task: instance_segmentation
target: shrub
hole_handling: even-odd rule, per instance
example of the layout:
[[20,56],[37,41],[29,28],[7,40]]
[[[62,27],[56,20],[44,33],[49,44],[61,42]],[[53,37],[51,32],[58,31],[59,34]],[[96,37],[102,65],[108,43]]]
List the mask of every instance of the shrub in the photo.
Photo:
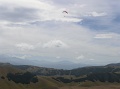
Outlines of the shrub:
[[3,76],[1,76],[1,79],[5,79],[5,77]]

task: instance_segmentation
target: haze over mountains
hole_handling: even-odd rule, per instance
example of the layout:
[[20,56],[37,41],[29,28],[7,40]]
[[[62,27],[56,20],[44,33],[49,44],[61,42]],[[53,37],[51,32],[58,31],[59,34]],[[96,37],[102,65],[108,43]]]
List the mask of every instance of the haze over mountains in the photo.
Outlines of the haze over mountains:
[[53,62],[44,60],[44,58],[41,58],[41,60],[37,60],[29,59],[25,60],[27,59],[16,58],[18,57],[12,57],[4,55],[0,55],[0,62],[9,63],[13,64],[14,65],[32,65],[36,66],[45,67],[59,69],[72,69],[80,67],[91,66],[88,64],[76,63],[69,61],[63,61]]
[[[31,59],[26,59],[28,60],[16,57],[12,57],[5,55],[0,55],[0,62],[6,63],[10,63],[14,65],[30,65],[42,67],[52,68],[59,69],[71,69],[83,67],[90,66],[103,66],[108,64],[101,64],[103,65],[98,64],[84,63],[85,64],[81,63],[76,63],[69,61],[58,61],[54,62],[43,60],[46,59],[42,57],[39,61],[37,57],[37,60]],[[119,67],[119,63],[112,63],[107,66],[115,66],[113,65],[117,66],[118,65]]]

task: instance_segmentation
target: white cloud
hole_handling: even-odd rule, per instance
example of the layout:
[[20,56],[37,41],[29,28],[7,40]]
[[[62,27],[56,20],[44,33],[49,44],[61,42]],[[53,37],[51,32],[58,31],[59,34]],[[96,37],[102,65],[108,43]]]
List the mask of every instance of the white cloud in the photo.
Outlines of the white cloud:
[[52,40],[48,42],[43,45],[44,48],[67,48],[69,46],[60,40]]
[[[17,11],[17,14],[19,14],[19,15],[18,18],[15,19],[17,19],[21,18],[25,19],[24,17],[20,17],[19,16],[23,16],[28,17],[30,16],[31,17],[26,20],[23,21],[26,22],[37,21],[35,20],[40,21],[49,21],[51,20],[56,21],[71,22],[79,22],[83,20],[79,18],[74,18],[72,14],[69,13],[69,14],[65,16],[62,12],[63,12],[64,8],[65,7],[59,7],[55,5],[53,4],[55,3],[46,2],[41,0],[37,1],[39,0],[28,0],[30,1],[24,0],[11,0],[8,4],[8,0],[0,0],[0,1],[3,5],[8,7],[6,11],[5,12],[7,11],[8,15],[11,16],[11,13],[13,14],[12,16],[15,15],[14,17],[16,17],[16,13],[14,12],[16,12],[15,9],[18,8],[23,8],[23,13],[19,13]],[[36,12],[26,13],[27,12],[31,12],[29,11],[25,11],[25,9],[29,9],[28,10],[30,9],[34,11]],[[10,17],[8,18],[12,19]],[[31,18],[35,17],[34,18],[34,19]],[[26,16],[27,14],[28,16]]]
[[34,48],[34,46],[26,43],[19,43],[21,44],[16,44],[16,47],[23,51],[29,50],[33,50]]
[[28,58],[32,56],[25,55],[21,56],[13,55],[12,57],[23,59],[27,59]]
[[96,59],[90,59],[88,60],[94,61]]
[[78,56],[76,59],[79,60],[84,59],[86,57],[83,55]]
[[106,16],[108,14],[104,12],[100,13],[96,12],[91,12],[88,14],[84,16],[90,16],[97,17]]
[[80,19],[72,17],[71,18],[69,17],[59,18],[59,17],[54,20],[58,21],[69,22],[80,22],[84,19]]
[[112,34],[95,34],[97,35],[93,38],[102,39],[108,39],[113,38],[114,35]]
[[[10,2],[7,0],[0,0],[1,3],[5,5],[7,5],[11,8],[8,9],[15,10],[13,9],[17,7],[21,7],[34,8],[39,9],[48,10],[49,8],[49,10],[53,8],[55,6],[49,5],[50,4],[39,0],[28,0],[30,1],[26,0],[16,0],[18,1],[14,0],[11,0]],[[9,2],[9,3],[8,4],[8,2]]]
[[58,56],[55,58],[59,59],[62,57]]

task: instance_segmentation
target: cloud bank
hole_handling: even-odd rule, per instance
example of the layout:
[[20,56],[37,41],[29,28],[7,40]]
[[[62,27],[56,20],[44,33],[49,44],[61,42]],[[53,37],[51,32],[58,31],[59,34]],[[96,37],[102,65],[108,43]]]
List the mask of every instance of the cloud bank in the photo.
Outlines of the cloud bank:
[[[1,25],[0,32],[0,48],[2,51],[1,50],[0,54],[12,55],[20,58],[20,56],[25,59],[28,60],[25,55],[29,55],[33,60],[35,56],[40,57],[36,60],[42,60],[43,57],[46,57],[45,61],[65,61],[63,60],[70,61],[76,63],[81,63],[102,64],[114,62],[119,62],[120,54],[120,41],[119,43],[120,37],[120,23],[119,25],[120,19],[119,20],[120,12],[118,8],[120,8],[120,1],[118,0],[116,2],[111,0],[105,0],[107,1],[101,0],[102,1],[94,0],[89,1],[85,0],[49,0],[16,0],[10,0],[12,1],[4,0],[0,0],[0,27]],[[62,13],[64,10],[68,12],[68,14],[64,13]]]

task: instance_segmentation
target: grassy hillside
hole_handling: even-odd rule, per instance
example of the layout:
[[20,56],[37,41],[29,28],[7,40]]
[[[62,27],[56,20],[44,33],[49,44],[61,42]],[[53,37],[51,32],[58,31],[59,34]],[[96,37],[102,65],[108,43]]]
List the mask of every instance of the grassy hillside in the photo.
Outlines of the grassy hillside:
[[[0,66],[0,89],[120,89],[120,83],[116,83],[120,80],[119,67],[116,67],[118,68],[111,66],[113,67],[108,66],[94,67],[89,67],[79,68],[71,70],[61,70],[49,68],[45,68],[34,66],[25,66],[27,65],[22,66],[12,65],[8,63],[4,64],[1,63]],[[38,80],[38,82],[34,82],[30,81],[30,83],[20,83],[22,82],[15,83],[15,81],[11,79],[9,79],[7,75],[10,73],[12,73],[12,78],[15,79],[19,80],[21,79],[24,80],[25,74],[26,72],[30,72],[31,74],[35,75],[35,76]],[[109,82],[113,81],[112,82],[112,83]],[[23,74],[24,76],[23,78]],[[28,77],[27,75],[26,77]],[[20,79],[19,78],[20,76]]]
[[35,83],[26,84],[16,83],[12,81],[8,81],[7,79],[2,80],[1,78],[0,80],[0,89],[50,89],[48,88],[53,89],[59,89],[57,88],[61,85],[59,83],[53,80],[50,80],[43,77],[39,77],[38,80],[39,78],[39,82]]
[[54,75],[60,76],[69,75],[76,76],[77,77],[82,76],[93,73],[110,73],[111,72],[115,73],[115,72],[119,73],[120,71],[120,66],[115,67],[117,66],[96,66],[86,67],[78,68],[70,70],[56,69],[52,68],[48,68],[33,66],[24,65],[18,66],[20,65],[15,66],[13,65],[14,68],[17,68],[24,71],[28,71],[34,73],[38,75],[49,76],[56,76]]
[[0,66],[0,74],[5,75],[7,75],[7,73],[12,72],[12,73],[25,72],[23,70],[10,66]]
[[100,82],[92,82],[88,81],[79,83],[73,83],[75,82],[70,83],[66,83],[68,84],[60,82],[54,80],[50,77],[42,77],[44,76],[38,78],[39,80],[40,81],[36,83],[24,84],[17,83],[19,84],[17,84],[12,81],[8,81],[7,79],[0,79],[0,89],[120,89],[120,84],[118,83],[112,83],[104,82],[106,83]]
[[[50,76],[56,76],[54,75],[60,76],[69,75],[78,76],[76,77],[82,76],[93,73],[107,73],[114,72],[112,73],[116,72],[119,73],[120,71],[120,65],[119,67],[117,63],[116,66],[117,64],[117,68],[114,63],[114,66],[107,66],[109,65],[105,66],[96,66],[86,67],[78,68],[70,70],[57,69],[51,68],[40,67],[36,66],[26,65],[12,65],[8,63],[0,63],[0,66],[1,70],[0,68],[1,73],[5,73],[6,70],[6,72],[10,71],[9,72],[11,71],[14,72],[12,71],[17,72],[21,71],[23,72],[27,71],[33,73],[37,75]],[[4,71],[2,70],[3,68],[4,70]]]

